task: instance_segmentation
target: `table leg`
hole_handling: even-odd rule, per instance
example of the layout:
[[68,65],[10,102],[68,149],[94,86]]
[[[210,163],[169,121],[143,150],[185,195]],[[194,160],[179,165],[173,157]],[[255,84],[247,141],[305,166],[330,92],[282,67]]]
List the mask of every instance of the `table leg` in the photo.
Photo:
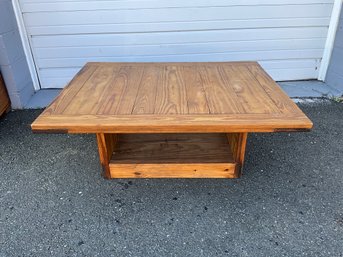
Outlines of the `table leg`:
[[236,163],[236,172],[238,178],[242,173],[243,166],[245,154],[246,143],[247,139],[247,134],[249,133],[228,133],[227,136],[230,145],[234,160]]
[[118,136],[117,134],[110,134],[98,133],[97,135],[96,133],[98,148],[100,161],[102,166],[103,170],[102,176],[107,179],[111,178],[109,165],[111,158],[112,155],[117,142]]

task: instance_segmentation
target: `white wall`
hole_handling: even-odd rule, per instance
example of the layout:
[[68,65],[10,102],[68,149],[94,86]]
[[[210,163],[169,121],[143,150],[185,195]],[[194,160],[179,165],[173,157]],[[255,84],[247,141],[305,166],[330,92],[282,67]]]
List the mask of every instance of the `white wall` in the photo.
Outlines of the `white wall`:
[[330,63],[326,76],[325,82],[331,86],[332,87],[339,91],[340,94],[343,94],[343,12],[341,11],[340,17],[336,34],[333,50],[331,57]]
[[42,88],[63,87],[72,77],[82,65],[89,61],[221,61],[258,60],[275,80],[288,80],[317,78],[329,24],[333,0],[208,0],[139,0],[76,1],[68,0],[20,0],[24,20],[30,40]]
[[0,0],[0,68],[11,102],[11,107],[14,109],[19,109],[24,107],[34,93],[34,87],[26,60],[17,25],[11,1],[9,0]]

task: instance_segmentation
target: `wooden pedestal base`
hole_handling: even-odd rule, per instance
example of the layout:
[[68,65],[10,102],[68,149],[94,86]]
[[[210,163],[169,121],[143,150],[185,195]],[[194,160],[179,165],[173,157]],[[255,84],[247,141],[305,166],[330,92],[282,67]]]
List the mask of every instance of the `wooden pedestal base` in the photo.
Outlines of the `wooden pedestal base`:
[[103,169],[103,176],[106,178],[238,178],[242,171],[247,137],[247,133],[233,133],[225,134],[221,133],[211,134],[108,134],[98,133],[97,140],[100,159]]

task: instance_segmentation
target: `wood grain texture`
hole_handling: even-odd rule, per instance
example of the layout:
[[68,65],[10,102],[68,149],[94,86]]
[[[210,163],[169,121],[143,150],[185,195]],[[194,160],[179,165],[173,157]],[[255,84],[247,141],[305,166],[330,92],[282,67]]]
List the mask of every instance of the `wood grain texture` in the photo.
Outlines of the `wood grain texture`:
[[201,77],[204,83],[203,87],[205,92],[211,114],[225,114],[244,113],[244,110],[239,101],[238,97],[235,93],[232,87],[226,83],[223,78],[218,69],[222,66],[209,65],[203,66],[205,67],[200,67],[200,71]]
[[[266,93],[274,103],[278,109],[279,112],[289,116],[301,116],[303,113],[293,101],[291,101],[287,94],[283,91],[269,75],[264,71],[260,65],[256,63],[256,65],[252,65],[245,67],[250,71],[253,76],[253,79],[257,80],[260,86],[264,89]],[[250,75],[247,76],[251,77]]]
[[163,71],[160,85],[158,85],[157,89],[155,105],[155,109],[154,114],[188,114],[188,107],[186,95],[186,87],[184,79],[176,65],[165,65]]
[[[73,97],[72,102],[67,106],[63,112],[65,114],[72,114],[70,115],[79,114],[96,114],[97,105],[103,101],[104,96],[107,96],[108,91],[107,88],[108,84],[113,80],[117,69],[115,68],[105,66],[103,67],[101,66],[97,68],[98,73],[93,73],[80,89]],[[85,95],[92,96],[85,99]]]
[[186,115],[182,116],[176,115],[171,116],[163,115],[124,115],[120,116],[112,115],[82,115],[78,116],[72,115],[63,115],[59,116],[43,115],[39,116],[31,126],[34,132],[61,131],[68,133],[203,133],[224,132],[228,133],[233,132],[258,132],[295,131],[302,131],[310,129],[312,125],[306,117],[302,116],[297,117],[267,114],[251,115],[243,115],[239,114],[229,115]]
[[109,166],[111,178],[210,178],[234,178],[238,175],[235,163],[227,140],[225,134],[143,134],[124,134],[119,137],[117,146],[112,156]]
[[100,133],[96,134],[96,135],[99,154],[99,157],[101,165],[102,165],[103,173],[102,172],[103,177],[108,179],[111,178],[109,165],[112,154],[116,145],[117,141],[118,138],[116,134],[107,134]]
[[175,163],[169,164],[119,164],[109,163],[111,178],[238,178],[235,167],[237,165],[233,163],[227,163],[223,164],[219,163],[204,163],[206,164],[193,163],[187,164],[189,165]]
[[72,133],[161,133],[224,132],[269,132],[287,130],[302,130],[312,128],[312,123],[292,101],[264,71],[256,62],[226,62],[224,63],[88,63],[61,93],[57,98],[36,120],[32,125],[33,131],[62,130]]
[[5,112],[9,110],[10,106],[10,102],[5,86],[3,79],[0,73],[0,116],[5,113]]
[[200,70],[195,67],[191,66],[185,66],[181,68],[182,77],[184,78],[184,82],[186,87],[186,91],[188,110],[188,114],[206,114],[210,113],[210,112],[204,87],[203,80],[202,81]]
[[143,134],[133,134],[127,135],[124,134],[119,136],[118,144],[113,154],[111,162],[120,164],[127,163],[182,163],[186,164],[191,163],[221,163],[234,162],[229,145],[225,137],[225,134]]
[[137,94],[135,100],[133,108],[132,114],[153,114],[155,109],[156,95],[157,88],[161,81],[162,75],[161,77],[163,67],[158,67],[149,66],[144,68],[144,70]]
[[245,153],[247,138],[248,133],[229,133],[228,132],[227,137],[230,147],[232,153],[233,159],[236,164],[236,173],[239,177],[242,173],[244,161]]
[[61,93],[57,99],[39,116],[31,126],[34,132],[96,133],[100,160],[105,178],[236,178],[240,176],[243,166],[247,136],[248,132],[302,131],[312,128],[312,123],[256,62],[239,62],[237,63],[88,63]]
[[93,74],[99,66],[95,64],[91,65],[92,64],[86,64],[76,75],[62,91],[54,101],[44,110],[43,114],[58,115],[63,113],[70,103],[71,103],[75,96],[87,81]]
[[245,113],[280,113],[277,107],[264,90],[259,84],[257,80],[252,77],[247,67],[241,65],[239,66],[228,66],[220,67],[219,70],[223,78],[225,78],[226,83],[229,87],[233,89],[234,93],[238,96],[238,99]]

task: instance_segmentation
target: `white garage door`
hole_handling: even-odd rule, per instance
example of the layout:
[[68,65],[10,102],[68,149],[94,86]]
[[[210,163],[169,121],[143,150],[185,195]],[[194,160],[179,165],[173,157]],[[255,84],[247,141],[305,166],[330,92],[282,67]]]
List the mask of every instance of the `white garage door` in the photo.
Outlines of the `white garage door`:
[[165,61],[224,61],[257,60],[275,80],[288,80],[317,78],[324,47],[334,0],[166,0],[108,0],[104,1],[78,0],[19,0],[20,5],[40,81],[42,88],[62,88],[87,61],[150,61],[154,62]]

